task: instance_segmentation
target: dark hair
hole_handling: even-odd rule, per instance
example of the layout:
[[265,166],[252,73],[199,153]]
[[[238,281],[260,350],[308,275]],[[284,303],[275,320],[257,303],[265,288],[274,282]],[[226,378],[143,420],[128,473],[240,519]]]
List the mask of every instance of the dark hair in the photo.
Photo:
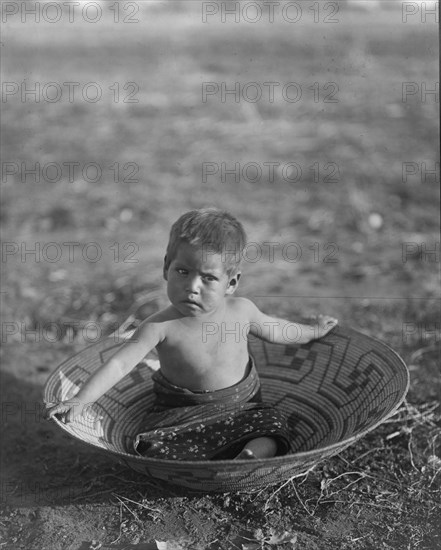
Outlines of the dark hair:
[[203,208],[186,212],[172,225],[166,255],[166,270],[174,258],[179,244],[185,242],[192,246],[198,246],[208,251],[223,255],[222,259],[226,264],[226,271],[228,275],[232,275],[238,270],[246,243],[246,235],[242,225],[236,218],[227,212],[212,208]]

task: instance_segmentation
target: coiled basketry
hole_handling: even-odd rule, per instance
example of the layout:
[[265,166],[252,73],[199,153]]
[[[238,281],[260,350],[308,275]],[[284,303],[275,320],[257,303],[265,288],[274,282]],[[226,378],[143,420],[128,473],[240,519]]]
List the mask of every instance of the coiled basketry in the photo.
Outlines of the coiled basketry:
[[[261,379],[263,399],[273,404],[286,415],[289,424],[292,452],[284,456],[258,460],[180,461],[147,458],[136,455],[133,450],[133,440],[147,409],[153,402],[151,371],[145,364],[141,364],[97,401],[88,414],[76,417],[74,422],[67,424],[55,419],[60,428],[79,440],[104,451],[129,467],[148,476],[173,484],[204,491],[226,491],[253,490],[300,475],[325,458],[340,452],[376,427],[395,412],[404,399],[409,385],[408,371],[402,359],[388,346],[382,342],[353,330],[338,326],[323,338],[304,345],[281,345],[265,343],[257,339],[250,340],[249,347]],[[44,393],[44,402],[51,403],[71,397],[98,367],[115,352],[122,342],[111,338],[106,338],[86,348],[60,365],[48,379]]]

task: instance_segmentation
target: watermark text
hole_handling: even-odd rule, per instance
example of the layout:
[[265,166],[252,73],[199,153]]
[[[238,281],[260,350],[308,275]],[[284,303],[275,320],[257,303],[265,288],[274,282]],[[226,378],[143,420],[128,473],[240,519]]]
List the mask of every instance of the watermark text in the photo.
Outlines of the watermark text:
[[406,23],[409,21],[424,23],[430,22],[431,23],[439,23],[439,1],[433,2],[435,1],[424,2],[406,1],[402,3],[402,22]]
[[402,245],[402,262],[406,263],[410,260],[417,260],[429,263],[440,263],[440,242],[429,243],[423,242],[404,242]]
[[262,261],[273,263],[279,261],[284,261],[290,263],[295,263],[306,259],[315,263],[338,263],[339,246],[334,242],[330,242],[324,243],[314,242],[307,245],[302,245],[296,242],[288,242],[284,243],[266,241],[268,242],[248,242],[242,250],[237,247],[230,248],[223,247],[220,253],[216,252],[214,247],[209,243],[202,246],[202,260],[205,261],[212,255],[220,254],[222,263],[246,261],[248,263],[256,263]]
[[441,333],[441,323],[433,322],[404,322],[402,328],[402,340],[404,344],[413,343],[417,340],[422,344],[426,344],[434,342],[439,343],[441,339],[440,337]]
[[83,2],[75,1],[55,2],[3,1],[1,7],[1,17],[3,23],[13,22],[30,23],[39,23],[43,22],[54,24],[61,22],[62,24],[80,22],[91,24],[96,24],[102,21],[129,24],[140,23],[140,10],[138,2],[132,1],[101,2],[89,1]]
[[53,161],[42,164],[39,162],[25,162],[5,161],[1,163],[1,179],[2,183],[7,183],[10,181],[18,181],[22,183],[57,183],[61,181],[72,183],[80,179],[88,183],[98,183],[105,180],[117,183],[130,184],[139,183],[138,175],[140,168],[136,162],[125,162],[121,163],[116,161],[109,165],[103,166],[97,162],[92,162],[82,163],[74,161],[57,162]]
[[260,23],[273,23],[284,22],[290,24],[295,24],[302,21],[307,22],[333,24],[341,22],[338,16],[339,10],[339,2],[295,2],[283,0],[279,2],[275,1],[269,1],[257,2],[253,1],[235,2],[220,2],[216,1],[202,2],[202,23],[212,23],[216,22],[236,24],[243,23],[253,24]]
[[84,261],[90,263],[96,263],[102,259],[104,253],[111,254],[112,258],[115,263],[137,263],[140,261],[135,257],[139,250],[139,245],[134,242],[129,242],[123,243],[115,242],[106,247],[102,247],[98,242],[91,242],[83,243],[72,241],[60,242],[24,242],[6,241],[1,243],[1,259],[2,263],[6,263],[13,257],[24,263],[53,263],[62,262],[73,263],[79,261]]
[[14,101],[19,101],[23,103],[53,103],[66,102],[71,104],[80,102],[92,104],[105,100],[113,101],[115,103],[126,103],[128,104],[139,103],[139,99],[136,97],[140,89],[138,83],[134,82],[127,82],[123,83],[115,82],[107,86],[103,86],[97,82],[91,81],[84,83],[73,81],[55,82],[57,81],[44,82],[24,80],[20,82],[14,81],[7,81],[2,82],[1,93],[2,103]]
[[408,103],[411,97],[415,103],[415,101],[425,104],[426,103],[432,103],[439,104],[439,82],[402,82],[402,103]]
[[279,181],[283,181],[290,184],[295,184],[303,181],[307,182],[329,184],[340,182],[340,166],[335,162],[330,161],[320,162],[317,161],[309,165],[302,164],[294,161],[288,162],[268,161],[260,162],[250,161],[245,163],[235,162],[228,163],[224,161],[207,161],[202,163],[201,169],[202,183],[240,184],[242,182],[256,184],[271,184]]
[[260,102],[273,103],[282,101],[286,103],[297,103],[303,99],[308,99],[312,100],[316,103],[339,103],[338,95],[339,87],[336,82],[315,82],[307,84],[303,83],[291,82],[284,83],[272,81],[266,82],[215,82],[211,81],[202,83],[202,102],[204,103],[217,101],[223,103],[232,102],[239,103],[243,101],[250,103],[256,103]]
[[126,342],[129,337],[131,342],[136,342],[138,337],[121,330],[116,322],[108,323],[100,323],[96,321],[79,321],[73,319],[68,321],[48,321],[42,323],[38,322],[31,325],[25,321],[5,321],[1,323],[1,343],[5,344],[13,342],[30,343],[37,343],[44,342],[50,344],[62,341],[67,344],[78,343],[89,345],[96,343],[102,338],[110,333],[109,337],[115,344]]

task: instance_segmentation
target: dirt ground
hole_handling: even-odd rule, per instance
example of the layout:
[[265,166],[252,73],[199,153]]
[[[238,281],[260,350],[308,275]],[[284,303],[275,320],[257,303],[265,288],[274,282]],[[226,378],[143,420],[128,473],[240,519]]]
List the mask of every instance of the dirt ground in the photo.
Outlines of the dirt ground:
[[[111,461],[105,454],[80,445],[45,419],[41,398],[41,386],[47,375],[47,348],[33,344],[33,351],[18,348],[13,352],[14,362],[23,372],[2,377],[3,430],[2,435],[2,505],[1,526],[4,549],[73,549],[108,548],[145,550],[156,547],[154,540],[169,541],[168,548],[300,548],[304,549],[375,548],[381,542],[384,548],[413,548],[436,549],[439,543],[438,519],[439,515],[440,467],[438,434],[439,422],[436,381],[439,375],[439,358],[434,347],[416,354],[412,367],[413,385],[407,404],[399,414],[348,450],[318,466],[305,477],[253,493],[208,495],[195,493],[176,487],[166,487]],[[68,346],[60,344],[57,354],[61,359],[68,350]]]
[[[439,181],[439,96],[422,92],[434,89],[437,71],[437,26],[419,9],[404,19],[402,3],[384,2],[382,9],[362,9],[361,3],[332,2],[328,5],[302,2],[302,18],[295,26],[281,19],[272,23],[204,21],[195,2],[121,2],[121,19],[139,4],[138,25],[115,24],[116,11],[103,4],[106,19],[93,26],[83,21],[51,23],[12,16],[3,25],[3,80],[16,83],[97,82],[106,97],[94,103],[82,99],[36,102],[12,93],[2,104],[2,158],[9,163],[2,181],[2,311],[1,386],[2,418],[0,548],[4,550],[147,550],[166,540],[171,549],[422,550],[441,548],[439,531],[441,476],[440,422]],[[384,340],[401,355],[409,367],[411,384],[407,399],[397,415],[339,455],[320,464],[306,476],[250,494],[197,494],[149,480],[70,438],[44,418],[43,389],[49,374],[68,356],[111,331],[123,320],[133,305],[152,295],[152,309],[165,303],[160,270],[170,224],[185,210],[209,204],[230,210],[242,220],[252,241],[266,251],[258,261],[246,261],[239,293],[254,300],[264,311],[293,319],[317,313],[334,314],[343,324]],[[231,101],[215,94],[202,101],[202,83],[235,83],[294,82],[301,86],[303,97],[294,104],[283,98]],[[242,175],[222,181],[220,166],[251,163],[266,169],[264,162],[297,163],[303,176],[289,182],[282,172],[256,181]],[[36,164],[96,163],[103,171],[101,181],[65,175],[55,183],[39,168],[40,181],[21,170]],[[117,82],[122,95],[133,91],[125,83],[136,82],[138,104],[115,100]],[[281,256],[282,245],[295,242],[302,253],[294,263]],[[220,170],[203,181],[203,163]],[[90,243],[100,246],[101,258],[92,261]],[[136,166],[138,183],[123,181]],[[337,102],[325,102],[323,94],[336,93]],[[274,243],[275,257],[271,259],[265,242]],[[71,258],[66,242],[78,243]],[[121,171],[115,182],[115,161]],[[336,179],[326,178],[338,167]]]

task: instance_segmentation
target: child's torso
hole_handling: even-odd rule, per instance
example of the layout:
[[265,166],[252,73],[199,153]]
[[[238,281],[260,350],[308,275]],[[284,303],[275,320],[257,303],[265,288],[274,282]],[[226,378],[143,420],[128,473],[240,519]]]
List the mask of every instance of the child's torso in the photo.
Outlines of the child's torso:
[[208,390],[213,391],[234,385],[245,377],[249,359],[247,341],[248,328],[247,321],[236,308],[228,308],[223,317],[215,320],[203,319],[194,319],[189,323],[177,319],[168,322],[166,338],[157,348],[163,374],[173,384],[193,390]]

